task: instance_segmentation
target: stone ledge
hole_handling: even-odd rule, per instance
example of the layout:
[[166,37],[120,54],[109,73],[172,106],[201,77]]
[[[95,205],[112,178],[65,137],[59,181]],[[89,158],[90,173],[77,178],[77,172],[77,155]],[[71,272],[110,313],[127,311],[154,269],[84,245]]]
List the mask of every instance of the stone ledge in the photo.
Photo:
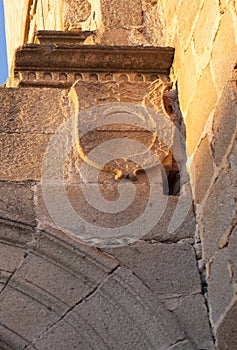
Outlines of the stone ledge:
[[27,44],[17,49],[16,53],[14,73],[14,81],[13,85],[30,85],[62,87],[69,87],[77,80],[90,80],[94,81],[103,80],[128,81],[144,82],[145,81],[153,81],[159,79],[159,74],[164,75],[168,75],[173,59],[174,53],[174,49],[169,47],[137,47],[119,46],[115,47],[105,46],[71,45],[67,44],[61,45],[55,45]]

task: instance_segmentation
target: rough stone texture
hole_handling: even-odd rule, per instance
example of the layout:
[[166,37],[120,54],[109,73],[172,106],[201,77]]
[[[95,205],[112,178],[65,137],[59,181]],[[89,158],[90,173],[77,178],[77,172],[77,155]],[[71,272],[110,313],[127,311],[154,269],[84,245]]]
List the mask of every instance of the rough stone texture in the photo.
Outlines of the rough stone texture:
[[[137,242],[133,246],[110,249],[105,250],[110,253],[118,259],[123,264],[130,268],[150,289],[159,294],[173,294],[172,289],[175,285],[175,294],[183,295],[189,293],[196,293],[200,292],[200,281],[198,275],[195,276],[196,264],[195,254],[190,245],[186,243],[170,244],[161,244],[157,243],[151,244],[143,242]],[[179,268],[177,272],[177,265]],[[148,269],[150,273],[147,274]]]
[[230,167],[230,171],[232,175],[233,181],[235,186],[237,186],[237,144],[236,139],[233,146],[233,148],[229,157]]
[[[211,340],[211,330],[207,327],[203,328],[203,324],[206,324],[208,319],[207,309],[203,303],[203,295],[198,294],[194,296],[193,295],[178,299],[177,304],[178,306],[173,311],[177,318],[179,322],[186,331],[187,335],[192,339],[196,347],[202,349],[214,350],[214,346]],[[183,349],[182,347],[179,349]]]
[[232,350],[236,349],[237,345],[236,330],[235,326],[237,309],[237,301],[232,305],[232,309],[228,310],[223,321],[220,326],[217,332],[217,341],[218,349],[223,350]]
[[[214,72],[215,80],[218,88],[221,90],[228,80],[230,76],[236,62],[236,55],[237,51],[236,44],[235,29],[233,23],[236,19],[236,11],[233,19],[230,9],[232,5],[230,0],[229,3],[219,23],[218,31],[213,45],[212,62],[211,62]],[[222,51],[225,54],[221,54]]]
[[195,199],[196,203],[201,203],[205,195],[208,188],[209,188],[212,177],[214,174],[214,170],[213,159],[211,155],[210,146],[207,136],[201,141],[198,150],[195,154],[193,161],[194,170],[195,172],[193,176],[194,177],[196,181],[194,183],[195,195]]
[[[219,349],[236,349],[235,327],[236,323],[236,302],[225,300],[221,296],[229,297],[230,286],[236,288],[233,276],[235,276],[236,246],[234,242],[233,220],[234,210],[234,186],[236,175],[236,150],[231,139],[234,134],[234,115],[227,106],[231,106],[233,102],[227,91],[226,83],[233,78],[232,72],[236,63],[236,2],[229,0],[214,1],[206,0],[198,1],[174,0],[154,1],[147,0],[141,1],[143,13],[137,13],[141,10],[140,2],[130,17],[125,11],[120,15],[119,2],[112,1],[113,7],[120,16],[111,15],[108,20],[118,23],[119,28],[108,27],[105,32],[101,14],[100,1],[91,1],[91,14],[85,22],[80,22],[85,30],[97,30],[100,36],[89,37],[90,43],[101,42],[101,38],[108,43],[138,45],[157,44],[161,40],[163,45],[174,46],[176,51],[171,78],[174,82],[178,81],[181,108],[186,121],[189,153],[198,165],[198,177],[193,182],[198,181],[194,197],[198,210],[197,220],[200,229],[204,228],[203,242],[205,258],[211,256],[209,294],[212,300],[211,305],[212,315],[218,315],[220,321],[214,330]],[[30,30],[27,39],[30,43],[34,28],[41,29],[62,29],[62,1],[43,0],[44,24],[40,5],[35,14],[33,7],[27,15],[22,15],[24,1],[11,1],[6,0],[7,15],[11,17],[8,22],[8,38],[12,35],[9,51],[24,42],[22,37],[23,31],[15,24],[30,18]],[[47,341],[57,342],[57,346],[72,348],[82,342],[82,348],[89,348],[100,343],[97,336],[91,346],[83,338],[62,322],[56,324],[57,338],[55,341],[53,326],[38,345],[43,349],[47,349]],[[11,341],[12,348],[21,348],[29,342],[12,333],[10,337],[8,331],[1,328],[1,347],[6,348]],[[212,166],[208,167],[205,158],[210,159],[208,144],[211,140],[214,135],[212,144],[217,166],[214,170],[216,180],[214,184],[208,180],[202,187],[204,171],[212,174]],[[185,338],[177,340],[177,344],[170,346],[171,349],[191,349],[192,345]],[[205,345],[205,340],[200,338],[200,345],[192,347],[202,348],[205,346],[209,349],[212,345]],[[109,1],[102,1],[105,8],[110,9]],[[130,9],[135,2],[125,3]],[[82,320],[79,327],[87,328]],[[6,280],[10,276],[4,275],[2,281]],[[77,18],[79,14],[74,13],[72,17]],[[89,13],[87,4],[84,11]],[[223,174],[223,168],[229,175]],[[226,97],[224,104],[222,95]],[[214,106],[218,102],[216,112]],[[189,333],[190,328],[188,323],[187,328]],[[195,324],[192,330],[197,330]],[[12,60],[12,53],[8,59]],[[11,3],[17,4],[14,8]],[[92,314],[90,319],[96,316]],[[103,341],[101,347],[105,347]],[[57,232],[59,236],[64,235]],[[125,349],[127,345],[122,344]]]
[[[1,164],[0,175],[0,179],[3,181],[16,181],[39,180],[41,176],[41,165],[44,153],[45,153],[47,145],[50,139],[50,135],[38,134],[16,134],[0,133],[0,141],[1,153],[0,160]],[[9,163],[12,164],[11,168],[9,167]]]
[[[193,36],[195,49],[198,55],[207,54],[211,47],[213,39],[214,39],[214,31],[213,31],[210,36],[210,28],[214,28],[217,29],[219,20],[219,7],[217,2],[213,2],[212,0],[206,0],[208,1],[204,1],[203,5],[199,14],[199,18],[198,23],[195,27]],[[210,15],[206,16],[207,12]]]
[[208,295],[210,310],[210,315],[211,321],[216,330],[223,318],[223,316],[230,305],[235,295],[232,283],[232,278],[230,274],[229,268],[229,264],[230,258],[229,253],[227,249],[220,251],[216,253],[212,260],[210,264],[208,281],[209,289]]
[[204,206],[203,219],[203,252],[205,260],[209,260],[212,256],[219,248],[223,246],[223,241],[225,237],[225,233],[230,229],[233,220],[235,216],[235,203],[234,194],[231,182],[228,173],[223,171],[211,187],[210,194],[207,199]]
[[[218,102],[218,104],[215,110],[213,122],[213,138],[211,146],[213,155],[217,165],[220,165],[224,156],[225,156],[230,145],[231,140],[236,131],[237,114],[236,97],[232,88],[232,84],[227,84],[224,88],[223,92]],[[227,115],[228,117],[228,123],[227,120]]]
[[33,197],[33,193],[31,184],[17,183],[0,182],[0,217],[4,219],[8,219],[14,221],[19,222],[33,226],[36,225],[34,212]]
[[192,28],[195,22],[195,20],[198,14],[201,4],[201,2],[199,1],[194,2],[190,0],[186,1],[185,0],[181,0],[177,16],[178,22],[179,32],[179,36],[182,47],[185,49],[191,38]]
[[[194,96],[193,96],[186,119],[187,135],[187,144],[188,154],[191,155],[195,149],[205,126],[207,120],[217,100],[217,94],[214,82],[211,75],[210,69],[211,68],[207,67],[202,74],[197,84]],[[200,105],[200,100],[202,102]]]
[[65,118],[62,109],[63,94],[62,90],[44,88],[40,89],[26,88],[22,89],[8,88],[0,88],[0,103],[1,107],[0,114],[1,122],[0,129],[0,133],[7,133],[12,134],[16,133],[26,134],[24,133],[33,134],[51,134],[55,132]]
[[91,5],[89,1],[85,0],[80,0],[74,1],[76,0],[68,0],[64,1],[64,30],[81,29],[81,22],[85,22],[87,20],[91,13]]
[[0,140],[1,146],[1,162],[0,177],[2,181],[18,181],[35,180],[40,179],[41,165],[44,153],[51,136],[63,122],[65,117],[62,110],[62,100],[63,96],[61,90],[53,89],[42,89],[40,90],[28,88],[24,89],[2,89],[0,91],[0,97],[2,108],[0,113],[1,115]]

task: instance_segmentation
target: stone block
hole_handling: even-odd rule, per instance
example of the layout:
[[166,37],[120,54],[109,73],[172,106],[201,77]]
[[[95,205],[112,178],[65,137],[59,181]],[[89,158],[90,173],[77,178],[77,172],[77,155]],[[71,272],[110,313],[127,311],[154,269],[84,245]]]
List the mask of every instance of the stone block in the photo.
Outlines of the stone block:
[[230,274],[229,265],[230,256],[227,248],[217,252],[214,257],[210,265],[209,271],[208,286],[208,301],[210,309],[210,318],[212,325],[216,331],[218,326],[225,315],[231,304],[235,294],[232,282],[232,278]]
[[[77,236],[81,239],[89,243],[96,245],[111,245],[116,244],[117,239],[124,239],[124,244],[126,244],[131,240],[136,240],[145,235],[153,228],[158,236],[158,232],[155,228],[159,221],[159,218],[165,209],[168,197],[163,195],[163,188],[158,184],[154,184],[151,190],[148,185],[143,183],[134,185],[125,181],[121,183],[119,188],[120,194],[120,198],[118,192],[118,183],[104,184],[74,184],[64,187],[59,184],[47,186],[43,198],[41,188],[37,187],[36,194],[37,198],[36,205],[38,215],[37,218],[40,228],[46,226],[50,227],[54,227]],[[190,236],[192,232],[184,230],[181,235]]]
[[[103,25],[105,30],[109,31],[112,29],[116,29],[142,25],[142,8],[140,0],[135,0],[131,2],[125,0],[121,0],[119,3],[117,0],[110,0],[108,3],[108,0],[101,0],[101,16]],[[130,14],[129,16],[126,14]]]
[[226,312],[225,316],[220,325],[218,328],[217,335],[216,334],[217,341],[217,345],[219,350],[235,350],[237,347],[236,323],[237,321],[237,299],[233,304],[231,308]]
[[187,0],[181,0],[180,3],[179,10],[178,8],[177,20],[179,24],[179,30],[178,28],[179,37],[181,42],[181,46],[185,49],[190,41],[193,31],[193,26],[190,24],[194,24],[197,16],[199,16],[199,12],[201,7],[201,2],[199,1],[194,2],[190,0],[186,1]]
[[196,203],[201,203],[205,195],[208,188],[209,188],[212,177],[214,174],[214,170],[213,159],[211,154],[209,141],[206,135],[202,140],[194,156],[193,161],[193,166],[194,174],[193,172],[194,190],[194,198]]
[[229,156],[230,170],[233,179],[234,185],[235,186],[237,187],[237,140],[235,140],[232,150]]
[[65,119],[62,108],[63,102],[63,94],[61,89],[57,89],[43,88],[39,89],[31,88],[0,88],[0,103],[1,107],[0,116],[1,120],[0,133],[7,133],[12,134],[16,133],[41,134],[53,134]]
[[203,249],[204,259],[206,260],[210,259],[224,242],[226,233],[232,225],[232,221],[235,216],[235,204],[233,187],[229,177],[228,173],[222,171],[210,189],[209,196],[208,196],[203,209],[202,221],[203,225]]
[[13,329],[9,329],[3,325],[0,325],[0,332],[1,336],[0,343],[0,347],[3,349],[22,349],[28,345],[30,343],[25,339],[23,339],[20,335],[16,334]]
[[[187,211],[187,203],[185,200],[182,204],[182,199],[178,196],[168,196],[167,201],[164,212],[162,216],[152,230],[148,234],[143,237],[144,240],[149,240],[153,239],[160,242],[177,242],[180,240],[187,238],[194,238],[196,227],[196,221],[193,207],[191,203]],[[177,215],[175,222],[178,227],[171,232],[169,226],[175,215]],[[179,213],[175,212],[175,210],[179,210]],[[180,220],[180,224],[178,226],[178,220]],[[180,218],[183,213],[183,219]],[[187,196],[187,202],[189,199]]]
[[163,244],[157,243],[149,244],[141,241],[127,247],[107,248],[105,251],[109,253],[120,261],[120,263],[130,268],[140,280],[150,288],[154,293],[166,295],[185,295],[188,293],[196,293],[200,292],[200,277],[197,269],[195,253],[191,245],[187,243],[169,244]]
[[10,244],[6,242],[6,243],[1,242],[0,245],[0,271],[3,271],[12,273],[17,269],[21,262],[23,262],[25,253],[27,251],[23,248],[17,247],[16,245]]
[[211,65],[213,69],[214,73],[215,81],[218,88],[221,91],[226,83],[230,78],[233,70],[236,63],[237,49],[236,44],[235,29],[231,12],[230,8],[232,5],[230,0],[225,12],[221,18],[216,37],[213,45]]
[[9,221],[0,219],[0,239],[1,241],[11,245],[16,245],[19,247],[26,248],[27,245],[32,239],[35,231],[31,227],[23,225]]
[[70,318],[83,317],[88,324],[98,333],[110,347],[116,349],[120,348],[133,349],[156,348],[168,348],[172,345],[179,339],[184,339],[185,336],[172,314],[166,309],[158,298],[130,271],[125,268],[119,268],[91,297],[79,305],[75,307],[72,314],[67,316],[67,321],[70,322]]
[[1,304],[1,310],[0,321],[3,326],[4,327],[13,331],[17,334],[22,338],[28,341],[31,341],[45,330],[54,322],[60,317],[55,313],[41,300],[37,300],[28,294],[18,290],[8,285],[1,294],[0,300]]
[[9,133],[0,133],[0,145],[1,151],[0,160],[1,164],[0,175],[0,181],[16,181],[39,180],[41,177],[41,165],[44,154],[46,150],[47,145],[50,139],[50,135],[39,134]]
[[198,55],[203,55],[203,54],[207,55],[207,53],[211,54],[211,48],[219,22],[220,18],[220,13],[218,3],[211,0],[206,0],[208,1],[204,1],[203,5],[200,11],[199,16],[194,29],[194,33],[193,33],[195,49]]
[[178,300],[178,306],[173,312],[176,316],[180,325],[185,331],[189,338],[195,345],[196,349],[204,349],[213,350],[215,349],[212,338],[207,310],[203,296],[200,294],[196,294],[187,296]]
[[228,247],[228,251],[230,256],[229,264],[230,270],[231,275],[233,280],[237,283],[237,262],[236,258],[237,244],[237,227],[235,227],[232,231],[229,237]]
[[[20,286],[24,285],[24,290],[36,290],[35,294],[37,293],[41,293],[40,297],[42,300],[48,296],[50,296],[50,307],[55,311],[66,311],[68,307],[70,307],[79,302],[86,296],[92,292],[99,282],[97,282],[101,279],[96,276],[96,266],[94,269],[95,276],[90,277],[86,270],[90,270],[88,265],[85,269],[81,266],[80,271],[75,272],[67,269],[58,261],[50,261],[47,256],[40,256],[30,253],[16,272],[10,284],[16,288]],[[66,258],[70,259],[69,253]]]
[[[64,318],[42,335],[34,344],[38,349],[49,349],[52,343],[56,345],[58,349],[63,349],[70,344],[71,348],[77,348],[79,343],[85,349],[102,349],[106,348],[113,349],[138,349],[174,348],[171,346],[180,340],[185,338],[185,334],[179,327],[175,318],[152,293],[135,275],[125,268],[120,268],[88,298],[76,306]],[[193,348],[189,340],[185,340],[189,345],[190,350]]]
[[[197,66],[197,62],[196,54],[193,48],[190,44],[185,52],[183,52],[181,47],[179,47],[179,51],[176,54],[174,60],[174,66],[177,73],[178,79],[179,98],[180,102],[181,109],[183,113],[186,113],[188,106],[192,99],[192,97],[195,93],[197,88],[198,77]],[[176,43],[178,40],[176,36]]]
[[23,183],[0,182],[0,199],[1,197],[0,206],[0,214],[1,218],[10,220],[34,226],[36,225],[34,210],[33,201],[33,192],[31,184]]
[[[195,93],[189,106],[186,118],[187,144],[187,149],[189,156],[193,153],[197,145],[201,135],[205,127],[206,122],[209,116],[212,111],[217,100],[217,94],[214,82],[211,75],[209,66],[207,66],[203,72],[196,86]],[[202,103],[199,102],[202,101]]]
[[63,18],[64,30],[70,30],[81,29],[82,22],[85,22],[91,14],[91,5],[89,1],[87,0],[67,0],[63,2]]
[[236,97],[231,85],[229,82],[224,88],[215,110],[213,122],[213,129],[212,152],[217,165],[220,165],[224,156],[225,156],[230,145],[231,141],[233,137],[236,132],[237,112],[236,101]]

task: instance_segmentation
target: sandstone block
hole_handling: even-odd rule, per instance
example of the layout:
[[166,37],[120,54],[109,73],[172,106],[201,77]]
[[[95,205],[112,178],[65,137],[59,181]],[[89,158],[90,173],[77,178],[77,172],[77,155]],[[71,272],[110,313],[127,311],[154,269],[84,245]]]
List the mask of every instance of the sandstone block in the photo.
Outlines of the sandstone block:
[[218,88],[221,91],[223,87],[230,78],[233,69],[236,63],[237,48],[236,47],[235,29],[230,8],[232,5],[230,1],[224,14],[221,19],[215,41],[213,47],[211,64],[214,71],[215,81]]
[[179,22],[179,27],[178,32],[182,47],[185,49],[190,41],[193,30],[192,26],[190,24],[195,22],[196,17],[199,15],[199,11],[202,4],[198,1],[194,2],[190,0],[186,1],[185,0],[181,0],[177,16],[178,24]]
[[43,88],[39,89],[31,88],[0,88],[0,103],[1,107],[0,116],[1,120],[0,133],[7,133],[11,134],[18,133],[41,134],[53,134],[65,119],[62,109],[62,105],[63,97],[61,89],[57,89]]
[[235,217],[235,204],[233,188],[228,174],[223,171],[216,180],[212,186],[208,197],[204,205],[202,221],[203,223],[203,251],[204,257],[207,261],[219,248],[219,244],[223,245],[223,239],[227,230],[231,227],[233,218]]
[[187,243],[169,244],[164,244],[156,243],[150,244],[143,242],[138,242],[128,247],[108,248],[105,250],[117,258],[120,262],[128,267],[154,292],[158,294],[168,294],[181,295],[189,293],[196,293],[200,292],[200,280],[198,271],[196,265],[196,261],[195,254],[191,245]]
[[213,155],[217,165],[220,165],[222,160],[226,153],[230,145],[232,138],[235,133],[237,117],[236,97],[231,84],[225,85],[224,89],[216,107],[214,115],[213,126],[213,135],[214,133],[212,144],[212,149]]
[[[66,315],[65,319],[60,321],[52,328],[47,331],[41,338],[36,340],[35,344],[38,349],[49,349],[50,344],[55,343],[58,349],[64,349],[69,343],[71,347],[77,347],[79,343],[85,349],[97,348],[101,350],[105,348],[116,349],[124,348],[129,349],[145,349],[143,348],[155,349],[164,347],[170,348],[178,340],[185,339],[185,335],[178,325],[174,317],[141,281],[128,270],[125,268],[120,268],[88,298],[78,305]],[[189,345],[189,349],[194,349],[188,339],[186,341]],[[65,333],[65,337],[61,336]]]
[[0,175],[0,179],[3,181],[16,181],[39,180],[41,177],[41,172],[42,160],[48,143],[50,139],[50,135],[36,134],[16,134],[0,133],[0,146],[1,150],[0,160],[1,164]]
[[194,172],[193,177],[194,177],[195,199],[196,203],[201,203],[205,195],[207,190],[209,187],[211,179],[214,173],[213,159],[211,155],[209,142],[207,136],[201,141],[201,142],[194,156],[193,163],[194,168]]
[[8,286],[4,290],[1,295],[0,299],[1,305],[1,312],[0,319],[2,326],[14,331],[21,337],[26,340],[31,341],[38,335],[42,332],[51,324],[56,321],[60,317],[51,310],[49,306],[45,305],[42,300],[36,300],[30,295],[12,287]]
[[230,167],[230,172],[231,172],[234,183],[234,184],[237,188],[237,143],[235,139],[235,142],[233,146],[233,148],[229,157]]
[[25,253],[27,251],[23,248],[17,247],[16,245],[4,243],[2,242],[0,245],[0,274],[5,272],[3,271],[12,273],[17,269],[21,262],[23,262]]
[[[217,98],[217,94],[214,82],[211,75],[209,65],[203,72],[196,86],[195,93],[193,96],[191,103],[188,109],[186,120],[187,140],[187,151],[190,156],[194,151],[200,138],[201,134],[204,129],[207,120],[216,102]],[[202,102],[200,105],[200,100]]]
[[[127,2],[126,0],[122,0],[118,2],[117,0],[110,0],[108,3],[108,0],[101,0],[101,10],[102,22],[104,26],[108,31],[112,29],[124,28],[132,26],[140,26],[142,23],[142,9],[140,0],[135,0],[131,2]],[[129,16],[126,14],[130,14]]]
[[200,293],[195,295],[190,295],[179,300],[177,309],[173,311],[177,318],[181,326],[186,332],[190,339],[194,342],[195,346],[199,349],[203,349],[214,350],[215,348],[213,343],[212,338],[207,311],[203,297]]
[[237,320],[236,316],[237,312],[237,301],[235,301],[230,309],[226,312],[225,317],[219,327],[217,333],[217,341],[218,349],[223,350],[235,350],[237,346],[236,328],[235,327]]
[[[184,53],[181,47],[178,47],[178,51],[175,56],[174,61],[174,65],[176,72],[177,70],[178,79],[179,97],[181,109],[184,113],[186,113],[188,106],[191,101],[192,97],[195,93],[197,88],[197,79],[198,81],[197,74],[198,76],[197,68],[196,55],[191,45],[190,44]],[[176,37],[176,43],[178,40]],[[178,46],[179,44],[174,43]]]
[[234,289],[232,283],[232,278],[229,272],[229,262],[230,258],[229,254],[228,249],[223,249],[216,253],[210,266],[210,269],[208,281],[208,300],[210,308],[210,318],[213,326],[216,332],[218,326],[225,315],[230,306],[235,295]]
[[0,205],[0,214],[1,218],[8,219],[13,221],[22,223],[34,226],[36,225],[34,210],[33,205],[33,191],[30,184],[25,183],[0,182],[0,196],[1,200]]
[[[194,38],[195,49],[198,55],[208,54],[206,52],[212,53],[210,51],[217,27],[220,19],[219,16],[219,8],[218,3],[211,0],[207,0],[202,7],[199,14],[198,20],[195,27],[193,36]],[[209,14],[207,17],[207,13]]]

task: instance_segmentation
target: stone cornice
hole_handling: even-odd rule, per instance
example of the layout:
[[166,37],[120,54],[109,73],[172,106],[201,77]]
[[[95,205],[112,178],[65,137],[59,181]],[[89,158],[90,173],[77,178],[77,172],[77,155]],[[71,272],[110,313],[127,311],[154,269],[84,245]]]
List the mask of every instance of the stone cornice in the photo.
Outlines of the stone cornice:
[[60,45],[55,45],[29,44],[21,47],[16,51],[15,65],[14,72],[15,81],[14,85],[30,85],[64,87],[71,86],[77,80],[90,80],[99,81],[103,80],[148,81],[152,81],[158,79],[160,75],[168,75],[173,59],[174,49],[169,47],[137,47],[117,46],[117,47],[90,45],[72,45],[68,44]]

